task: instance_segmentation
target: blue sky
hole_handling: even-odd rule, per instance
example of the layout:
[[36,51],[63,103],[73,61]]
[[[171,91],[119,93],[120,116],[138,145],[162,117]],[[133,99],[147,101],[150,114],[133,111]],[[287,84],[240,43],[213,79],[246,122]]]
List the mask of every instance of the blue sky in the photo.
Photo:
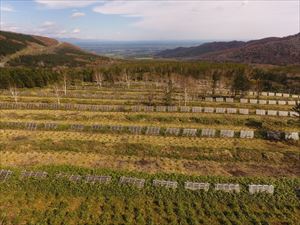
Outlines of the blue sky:
[[271,36],[283,36],[298,33],[300,29],[300,0],[295,0],[266,0],[262,1],[254,0],[217,1],[209,0],[190,0],[164,1],[154,0],[150,1],[138,0],[72,0],[0,0],[1,8],[1,30],[5,30],[53,37],[110,40],[229,40],[233,39],[246,40]]

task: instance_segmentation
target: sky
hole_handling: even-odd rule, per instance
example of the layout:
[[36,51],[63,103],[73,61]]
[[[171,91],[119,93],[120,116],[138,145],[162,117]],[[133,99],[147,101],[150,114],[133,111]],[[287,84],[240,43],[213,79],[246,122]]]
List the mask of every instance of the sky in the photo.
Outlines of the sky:
[[139,40],[248,40],[274,36],[280,37],[300,33],[300,0],[234,0],[230,1],[218,0],[93,0],[0,0],[0,25],[2,30],[61,38],[72,38],[122,41]]

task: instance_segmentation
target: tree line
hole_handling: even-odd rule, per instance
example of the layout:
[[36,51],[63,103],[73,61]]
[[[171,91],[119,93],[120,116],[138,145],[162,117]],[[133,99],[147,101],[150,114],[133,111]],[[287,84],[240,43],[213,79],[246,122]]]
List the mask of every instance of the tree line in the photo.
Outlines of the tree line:
[[197,80],[208,80],[211,84],[210,89],[214,92],[222,83],[226,86],[231,88],[234,93],[243,92],[248,90],[263,91],[281,91],[293,93],[300,93],[300,78],[296,76],[289,76],[286,68],[281,69],[260,69],[244,64],[201,62],[156,61],[155,61],[123,61],[110,64],[95,66],[71,68],[67,67],[41,68],[27,68],[23,67],[11,68],[0,68],[0,89],[6,89],[12,86],[20,88],[24,88],[43,87],[51,84],[60,83],[67,79],[70,85],[78,84],[86,82],[93,82],[100,86],[104,83],[112,84],[119,81],[123,81],[130,88],[130,82],[133,81],[155,82],[164,83],[166,87],[173,85],[179,86],[186,90],[191,88],[195,84]]
[[40,68],[26,68],[20,67],[18,68],[0,68],[0,89],[7,89],[11,87],[24,88],[44,87],[49,85],[58,83],[63,80],[65,75],[68,77],[68,82],[72,84],[79,80],[83,82],[92,82],[93,72],[91,69],[83,69],[77,70],[79,69],[72,70],[65,68],[48,69]]

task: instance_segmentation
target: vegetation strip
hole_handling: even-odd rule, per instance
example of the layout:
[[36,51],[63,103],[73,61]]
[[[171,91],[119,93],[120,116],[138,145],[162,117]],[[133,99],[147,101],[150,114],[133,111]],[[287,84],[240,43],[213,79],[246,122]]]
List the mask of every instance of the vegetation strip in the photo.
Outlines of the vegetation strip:
[[[188,181],[180,179],[182,180],[180,182],[172,180],[166,180],[153,178],[147,181],[146,179],[129,176],[115,176],[112,178],[107,172],[103,175],[93,173],[92,175],[88,174],[79,174],[69,173],[58,171],[55,173],[49,173],[45,171],[37,170],[34,171],[32,170],[13,171],[8,169],[0,169],[0,183],[9,183],[11,179],[17,178],[20,181],[30,179],[40,180],[49,179],[53,181],[53,182],[57,182],[62,179],[77,183],[77,182],[94,184],[96,183],[101,184],[118,183],[119,185],[126,184],[130,185],[133,187],[142,188],[146,185],[151,188],[160,187],[170,188],[172,189],[183,188],[187,190],[193,190],[191,191],[200,190],[208,191],[210,190],[237,193],[241,192],[246,193],[247,191],[251,194],[263,192],[262,193],[274,194],[272,193],[280,194],[272,184],[253,184],[252,182],[247,184],[243,182],[242,188],[240,184],[234,183],[215,183],[214,188],[210,187],[210,183],[207,182],[207,178],[204,178],[205,182],[201,182],[201,177],[197,179],[198,182],[193,181],[193,182],[189,179]],[[195,176],[191,178],[195,181]],[[234,179],[228,179],[231,180],[236,180]]]
[[[208,128],[199,129],[183,128],[169,128],[153,127],[149,126],[147,127],[135,126],[107,125],[95,124],[90,126],[81,124],[72,124],[68,125],[64,124],[48,123],[39,123],[29,122],[25,123],[19,122],[4,122],[0,123],[0,127],[13,129],[18,128],[24,129],[32,131],[39,130],[46,130],[65,131],[67,130],[83,132],[82,131],[102,132],[106,133],[107,132],[129,133],[133,134],[154,135],[188,136],[193,137],[211,137],[232,138],[236,137],[245,138],[263,138],[271,140],[292,140],[296,141],[299,140],[299,133],[297,132],[265,131],[261,131],[255,134],[253,130],[242,130],[238,132],[232,130],[222,129],[224,130],[219,130]],[[180,129],[175,132],[169,129]]]
[[276,113],[271,115],[267,110],[256,109],[254,112],[248,109],[240,108],[223,108],[223,111],[218,111],[219,108],[205,107],[181,107],[171,106],[173,107],[165,106],[147,106],[137,105],[133,106],[113,105],[101,105],[79,104],[72,104],[38,103],[18,103],[0,102],[0,109],[36,109],[67,110],[93,111],[108,112],[144,112],[162,112],[161,107],[167,107],[164,111],[173,112],[180,112],[185,113],[189,112],[196,113],[223,113],[227,112],[227,114],[239,114],[243,115],[254,114],[260,116],[272,116],[293,117],[297,117],[300,115],[296,112],[290,111],[276,111],[272,110]]

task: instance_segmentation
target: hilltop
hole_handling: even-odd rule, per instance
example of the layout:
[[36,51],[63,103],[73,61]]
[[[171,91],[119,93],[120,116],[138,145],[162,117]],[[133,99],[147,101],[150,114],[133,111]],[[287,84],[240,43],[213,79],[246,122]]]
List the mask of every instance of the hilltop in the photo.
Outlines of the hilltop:
[[269,64],[278,65],[299,64],[300,60],[300,32],[298,34],[281,38],[273,37],[245,42],[240,41],[222,42],[217,42],[205,43],[195,47],[171,49],[163,51],[157,54],[157,57],[166,58],[186,59],[195,60],[204,60],[222,62],[237,62],[246,63]]
[[82,66],[92,64],[96,64],[106,62],[110,60],[105,57],[99,56],[83,50],[76,46],[65,42],[61,42],[55,39],[39,36],[8,32],[4,31],[0,31],[0,67],[19,66],[37,66],[44,67],[67,66]]

